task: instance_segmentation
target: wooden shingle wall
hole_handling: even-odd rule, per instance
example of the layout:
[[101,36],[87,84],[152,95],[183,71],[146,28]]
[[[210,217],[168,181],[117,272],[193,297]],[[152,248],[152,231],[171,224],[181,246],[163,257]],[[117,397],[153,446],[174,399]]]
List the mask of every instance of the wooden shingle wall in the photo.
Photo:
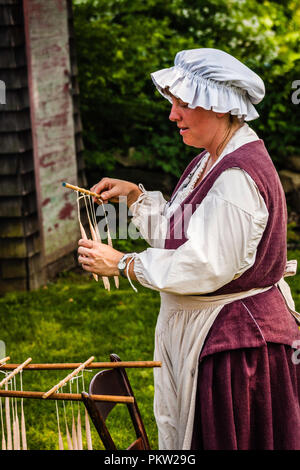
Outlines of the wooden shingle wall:
[[[36,165],[33,153],[33,144],[29,86],[28,81],[28,68],[27,64],[23,4],[22,0],[0,0],[0,78],[5,84],[6,104],[0,104],[0,137],[1,141],[0,150],[0,293],[12,290],[29,290],[38,287],[54,276],[60,271],[75,266],[76,262],[76,253],[73,249],[47,264],[43,264],[41,232],[40,228],[38,200],[36,188]],[[66,0],[65,6],[68,14],[70,58],[71,62],[70,91],[72,98],[74,114],[74,137],[76,153],[78,178],[78,185],[86,186],[84,171],[82,134],[79,104],[79,92],[77,78],[77,69],[72,18],[72,0]]]
[[[73,17],[72,0],[66,0],[66,4],[68,17],[69,39],[70,61],[71,65],[70,88],[70,92],[72,96],[73,105],[74,129],[74,133],[78,178],[78,186],[83,187],[87,187],[87,182],[85,173],[84,156],[83,157],[84,149],[82,134],[82,124],[80,110],[80,92],[78,82],[78,73],[75,38],[73,22]],[[53,278],[61,270],[73,268],[77,263],[77,253],[74,251],[58,259],[47,266],[47,278]],[[83,207],[82,206],[81,215],[81,220],[84,226],[88,227],[87,217]]]
[[12,290],[25,290],[37,287],[43,279],[43,275],[40,269],[40,250],[34,168],[28,87],[23,11],[21,0],[0,0],[0,80],[4,81],[6,92],[6,104],[0,104],[0,292]]

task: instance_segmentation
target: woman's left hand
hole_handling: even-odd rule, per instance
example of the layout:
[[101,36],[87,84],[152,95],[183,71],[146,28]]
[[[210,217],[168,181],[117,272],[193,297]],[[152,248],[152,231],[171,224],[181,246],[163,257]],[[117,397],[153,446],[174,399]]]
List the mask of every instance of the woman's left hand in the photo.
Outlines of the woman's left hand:
[[110,246],[103,243],[97,241],[80,239],[78,243],[79,246],[78,251],[78,261],[82,266],[83,269],[89,272],[103,276],[114,276],[119,275],[119,271],[117,266],[119,262],[123,255],[123,253],[116,250]]

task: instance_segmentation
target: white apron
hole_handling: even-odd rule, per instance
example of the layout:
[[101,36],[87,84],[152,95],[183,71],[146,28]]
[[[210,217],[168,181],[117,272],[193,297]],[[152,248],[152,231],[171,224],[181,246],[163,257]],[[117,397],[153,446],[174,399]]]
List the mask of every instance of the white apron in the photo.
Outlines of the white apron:
[[[198,361],[206,337],[217,316],[225,304],[267,291],[271,287],[255,289],[240,293],[207,297],[203,296],[188,296],[178,295],[161,292],[161,306],[157,322],[155,334],[155,346],[154,359],[162,362],[162,368],[154,368],[155,395],[154,400],[154,412],[158,428],[160,450],[190,450],[193,430],[198,367]],[[282,293],[289,309],[300,323],[300,314],[294,311],[295,307],[288,284],[282,278],[277,285]],[[294,260],[288,262],[285,276],[295,274],[296,263]]]

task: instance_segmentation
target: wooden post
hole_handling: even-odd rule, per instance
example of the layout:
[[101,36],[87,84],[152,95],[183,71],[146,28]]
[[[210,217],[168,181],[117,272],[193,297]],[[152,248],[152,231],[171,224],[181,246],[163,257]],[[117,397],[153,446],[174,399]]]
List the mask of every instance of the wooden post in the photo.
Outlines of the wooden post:
[[[3,397],[33,399],[43,399],[44,392],[36,391],[27,391],[5,390],[0,390],[0,398]],[[96,401],[106,402],[121,403],[133,403],[135,398],[128,396],[106,395],[91,395],[91,398]],[[49,400],[55,400],[78,401],[82,401],[82,395],[73,393],[56,393],[48,397]]]
[[[121,361],[117,362],[93,362],[89,364],[89,369],[99,369],[122,368],[146,368],[161,367],[162,363],[159,361]],[[81,363],[42,363],[38,364],[29,364],[23,368],[25,370],[61,370],[74,369],[80,366]],[[16,368],[20,364],[15,364],[11,363],[0,366],[0,370],[12,370]]]
[[0,388],[6,383],[13,377],[21,371],[23,370],[26,365],[30,362],[31,362],[32,358],[29,358],[21,364],[14,370],[3,379],[0,383]]
[[44,266],[48,265],[76,248],[78,239],[80,237],[76,214],[76,202],[71,194],[66,193],[62,194],[61,185],[63,181],[68,180],[73,184],[77,184],[77,165],[74,132],[73,104],[71,92],[71,69],[69,45],[68,12],[67,1],[23,0],[26,42],[28,62],[28,81],[29,85],[35,176],[39,215],[40,235]]
[[61,387],[66,384],[69,380],[75,376],[89,364],[94,360],[94,356],[92,356],[86,361],[80,365],[72,372],[66,377],[44,394],[42,398],[46,399]]

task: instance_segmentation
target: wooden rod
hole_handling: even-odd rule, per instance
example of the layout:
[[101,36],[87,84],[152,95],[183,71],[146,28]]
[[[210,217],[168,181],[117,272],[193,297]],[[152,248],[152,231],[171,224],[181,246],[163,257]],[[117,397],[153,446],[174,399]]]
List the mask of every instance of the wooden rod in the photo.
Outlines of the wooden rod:
[[3,379],[0,383],[0,388],[6,383],[14,376],[22,370],[23,370],[26,365],[33,359],[31,358],[29,358],[21,364],[14,370]]
[[10,358],[8,355],[7,357],[0,359],[0,366],[4,365],[6,362],[10,360]]
[[[146,368],[161,367],[162,362],[158,361],[122,361],[118,362],[93,362],[89,365],[89,369],[100,369],[123,368]],[[81,363],[39,363],[35,364],[30,364],[24,367],[24,370],[61,370],[74,369],[78,367]],[[0,366],[0,370],[11,370],[16,368],[20,364],[7,364]]]
[[55,392],[61,387],[67,383],[70,379],[76,375],[94,360],[94,356],[91,356],[90,358],[83,363],[79,365],[76,369],[67,376],[43,395],[44,400],[45,399],[47,398]]
[[102,199],[100,195],[94,192],[92,192],[86,189],[63,182],[62,185],[63,186],[67,188],[71,189],[75,191],[80,192],[84,194],[90,195],[99,199]]
[[[42,399],[45,392],[33,391],[27,391],[5,390],[0,390],[0,397],[30,398],[33,399]],[[98,401],[106,402],[125,403],[134,403],[134,398],[130,396],[103,395],[90,395],[93,400]],[[49,396],[48,400],[57,400],[82,401],[82,397],[81,394],[69,393],[56,393]]]

